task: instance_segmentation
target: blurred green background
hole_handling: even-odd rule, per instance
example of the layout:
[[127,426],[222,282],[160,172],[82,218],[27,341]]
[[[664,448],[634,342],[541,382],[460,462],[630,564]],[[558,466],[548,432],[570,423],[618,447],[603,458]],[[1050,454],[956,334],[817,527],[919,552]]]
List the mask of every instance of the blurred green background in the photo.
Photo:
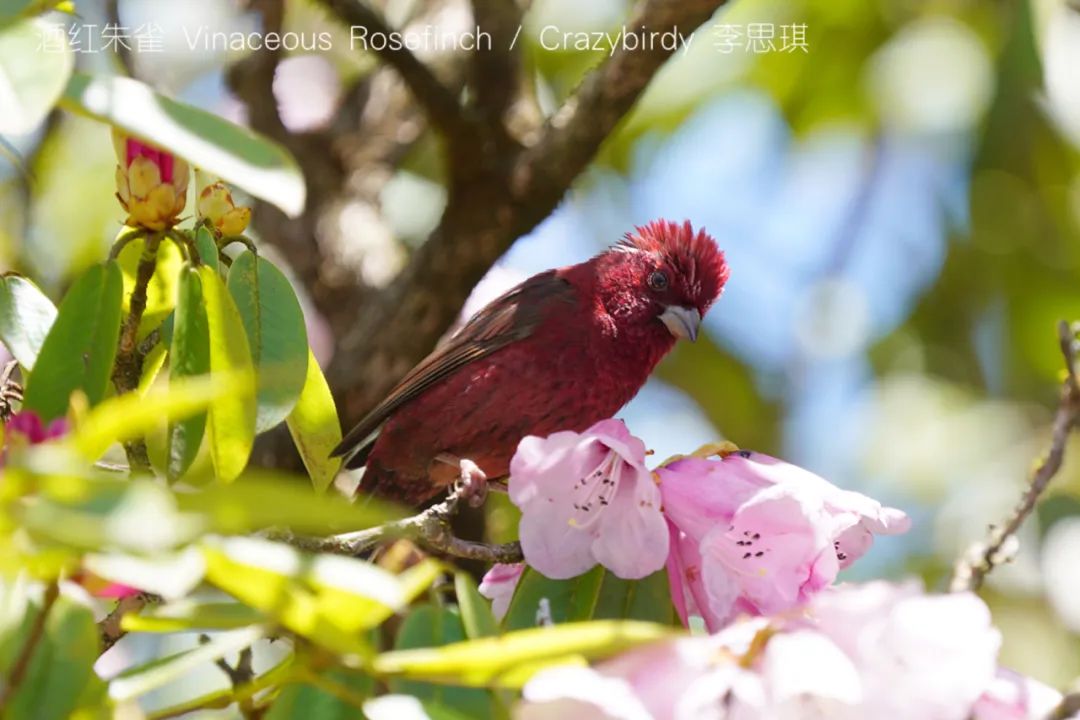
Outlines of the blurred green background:
[[[555,214],[513,247],[477,289],[466,313],[532,272],[585,259],[632,227],[659,215],[705,226],[726,250],[732,273],[728,289],[707,320],[708,333],[694,345],[682,343],[622,416],[661,458],[720,437],[803,464],[833,481],[905,509],[916,521],[909,536],[883,539],[853,571],[855,577],[918,575],[939,588],[958,553],[1013,507],[1033,461],[1045,450],[1061,365],[1054,323],[1080,316],[1080,10],[1060,0],[1011,3],[832,0],[736,0],[697,33],[688,51],[676,53]],[[58,113],[31,134],[7,139],[24,161],[0,160],[0,269],[28,273],[56,297],[74,273],[103,257],[123,220],[113,188],[114,157],[105,125]],[[984,593],[1005,636],[1003,663],[1059,686],[1080,673],[1080,443],[1074,442],[1066,466],[1024,536],[1017,561],[994,572]],[[118,54],[102,47],[102,28],[115,19],[131,31],[156,25],[154,46],[130,52],[136,75],[161,91],[242,122],[249,110],[230,92],[227,73],[248,51],[190,48],[195,32],[258,31],[259,11],[227,0],[79,2],[77,18],[65,18],[81,69],[123,73]],[[356,196],[327,208],[312,240],[332,249],[342,270],[375,288],[386,284],[433,228],[446,201],[441,162],[430,131],[421,129],[391,169],[379,177],[351,175]],[[346,31],[305,0],[287,0],[283,28],[298,33],[332,32],[332,48],[291,52],[277,68],[273,91],[286,129],[299,134],[326,128],[343,110],[347,89],[378,67],[372,57],[350,50]],[[620,0],[534,0],[521,35],[527,87],[541,112],[551,112],[603,53],[544,49],[538,41],[543,29],[612,30],[626,20],[630,5]],[[450,34],[470,28],[467,3],[391,1],[379,6],[397,27],[434,23]],[[312,344],[324,365],[335,351],[327,320],[311,310]],[[508,509],[490,514],[496,536],[513,524]],[[435,65],[453,67],[455,53],[419,53]]]

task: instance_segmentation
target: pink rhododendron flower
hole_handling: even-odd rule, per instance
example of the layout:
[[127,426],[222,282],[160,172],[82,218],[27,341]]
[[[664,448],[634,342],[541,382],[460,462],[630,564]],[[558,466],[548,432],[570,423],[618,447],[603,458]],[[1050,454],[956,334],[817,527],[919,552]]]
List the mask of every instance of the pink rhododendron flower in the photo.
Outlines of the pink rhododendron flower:
[[69,424],[67,419],[62,417],[55,419],[46,426],[34,411],[21,411],[11,416],[6,425],[6,431],[12,435],[20,437],[28,444],[33,445],[40,444],[63,436],[69,431]]
[[496,619],[501,621],[505,616],[519,581],[525,569],[525,563],[513,563],[511,564],[495,564],[483,577],[478,588],[481,595],[492,601],[492,610]]
[[690,614],[701,614],[711,632],[717,630],[739,613],[773,614],[798,606],[835,580],[838,571],[863,555],[872,543],[873,535],[905,532],[911,524],[905,514],[855,492],[842,490],[806,470],[759,453],[741,451],[719,459],[684,458],[658,470],[665,514],[670,526],[672,551],[667,564],[675,605],[685,624]]
[[970,593],[924,595],[917,582],[898,585],[879,582],[833,589],[816,597],[807,610],[817,630],[827,636],[857,666],[861,684],[861,700],[851,718],[886,717],[897,720],[923,720],[927,718],[966,720],[974,704],[994,679],[1001,635],[992,625],[989,610],[981,599]]
[[[1003,668],[999,668],[993,681],[976,703],[971,716],[971,720],[1045,720],[1062,700],[1062,693],[1038,681]],[[1076,719],[1080,714],[1069,716]]]
[[533,677],[523,689],[523,699],[514,715],[517,720],[674,720],[723,717],[723,700],[730,694],[760,695],[760,682],[754,674],[746,671],[735,662],[738,655],[746,652],[752,639],[767,623],[745,623],[712,637],[683,638],[653,644],[623,654],[595,667],[564,666],[542,671]]
[[1001,635],[990,625],[988,608],[972,593],[926,596],[915,586],[880,583],[832,588],[813,598],[803,614],[769,619],[758,617],[737,621],[714,636],[684,638],[639,648],[591,668],[563,667],[540,672],[526,684],[515,717],[526,720],[584,720],[591,718],[686,720],[871,719],[914,720],[1015,720],[1027,715],[980,715],[994,698],[1012,707],[1014,695],[996,688],[995,665]]
[[661,511],[660,490],[644,464],[645,448],[642,442],[630,434],[622,421],[612,419],[599,422],[582,433],[559,432],[544,438],[529,436],[522,440],[510,464],[509,499],[523,511],[519,531],[525,562],[550,578],[568,578],[581,574],[599,563],[621,578],[638,579],[662,568],[668,553],[669,535]]

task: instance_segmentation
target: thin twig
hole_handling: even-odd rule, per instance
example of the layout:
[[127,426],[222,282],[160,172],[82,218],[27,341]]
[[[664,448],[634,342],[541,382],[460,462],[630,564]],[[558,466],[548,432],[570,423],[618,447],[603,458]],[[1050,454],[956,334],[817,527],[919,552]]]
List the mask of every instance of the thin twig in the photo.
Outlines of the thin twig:
[[[426,111],[431,124],[440,129],[449,140],[468,134],[469,124],[464,115],[462,107],[454,93],[436,77],[428,67],[407,48],[389,43],[372,43],[371,50],[384,62],[395,69],[412,92],[416,100]],[[392,37],[397,34],[375,10],[360,0],[318,0],[348,26],[365,29],[368,36]]]
[[465,489],[459,486],[443,501],[414,516],[366,530],[324,538],[288,536],[282,538],[298,548],[313,552],[325,552],[353,556],[364,555],[382,542],[392,539],[410,539],[429,550],[460,558],[495,563],[508,563],[521,562],[523,558],[520,543],[490,544],[463,540],[453,535],[450,522],[465,494]]
[[116,240],[110,250],[108,257],[109,260],[116,260],[126,246],[135,240],[146,236],[146,231],[141,228],[134,228],[121,236]]
[[128,632],[120,626],[124,614],[137,612],[147,605],[158,602],[160,599],[155,595],[148,593],[138,593],[138,594],[122,598],[118,602],[114,609],[102,620],[98,624],[102,647],[102,653],[106,652]]
[[0,690],[0,717],[7,717],[8,705],[13,698],[28,670],[35,650],[44,634],[48,615],[59,596],[59,585],[54,581],[47,586],[45,592],[41,608],[35,618],[24,643],[13,663],[7,678]]
[[1046,715],[1045,720],[1068,720],[1080,713],[1080,692],[1073,692],[1064,695],[1059,704]]
[[[252,682],[255,676],[253,668],[253,647],[249,646],[240,651],[235,667],[222,658],[217,659],[214,664],[226,674],[234,691],[239,690]],[[239,702],[239,708],[245,720],[253,720],[263,714],[256,709],[250,697]],[[203,634],[199,638],[200,643],[204,644],[210,641],[209,635]]]
[[18,366],[18,360],[10,360],[0,373],[0,422],[6,423],[13,413],[12,402],[22,400],[22,386],[12,378]]
[[949,590],[956,592],[978,589],[986,576],[993,568],[1009,560],[1015,548],[1015,534],[1034,509],[1038,500],[1062,465],[1069,433],[1080,423],[1080,392],[1075,367],[1077,350],[1075,333],[1068,323],[1061,321],[1058,327],[1059,341],[1066,367],[1066,376],[1061,389],[1059,404],[1053,421],[1051,446],[1047,454],[1034,468],[1027,488],[1013,512],[1001,525],[992,527],[987,540],[973,544],[956,563]]

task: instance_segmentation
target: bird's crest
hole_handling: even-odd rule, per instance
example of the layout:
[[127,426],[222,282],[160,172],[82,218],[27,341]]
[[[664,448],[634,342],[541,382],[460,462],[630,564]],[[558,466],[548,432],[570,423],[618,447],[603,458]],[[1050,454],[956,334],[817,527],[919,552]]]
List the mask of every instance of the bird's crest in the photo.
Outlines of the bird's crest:
[[678,272],[697,296],[709,299],[709,304],[719,295],[729,276],[729,269],[725,261],[723,253],[712,236],[702,228],[695,232],[689,220],[680,224],[659,218],[642,226],[635,226],[635,232],[628,232],[611,250],[617,252],[644,252],[659,255]]

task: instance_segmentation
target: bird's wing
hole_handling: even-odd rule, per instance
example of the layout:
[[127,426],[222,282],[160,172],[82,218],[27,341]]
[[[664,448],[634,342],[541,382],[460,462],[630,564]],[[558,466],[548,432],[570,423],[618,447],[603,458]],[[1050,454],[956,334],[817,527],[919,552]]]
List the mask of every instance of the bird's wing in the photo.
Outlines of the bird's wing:
[[469,363],[479,360],[512,343],[529,336],[554,304],[575,302],[576,294],[572,285],[553,270],[532,277],[495,300],[480,311],[444,345],[434,351],[403,378],[387,397],[365,416],[343,439],[330,455],[348,457],[347,467],[359,467],[363,465],[381,425],[400,408]]

